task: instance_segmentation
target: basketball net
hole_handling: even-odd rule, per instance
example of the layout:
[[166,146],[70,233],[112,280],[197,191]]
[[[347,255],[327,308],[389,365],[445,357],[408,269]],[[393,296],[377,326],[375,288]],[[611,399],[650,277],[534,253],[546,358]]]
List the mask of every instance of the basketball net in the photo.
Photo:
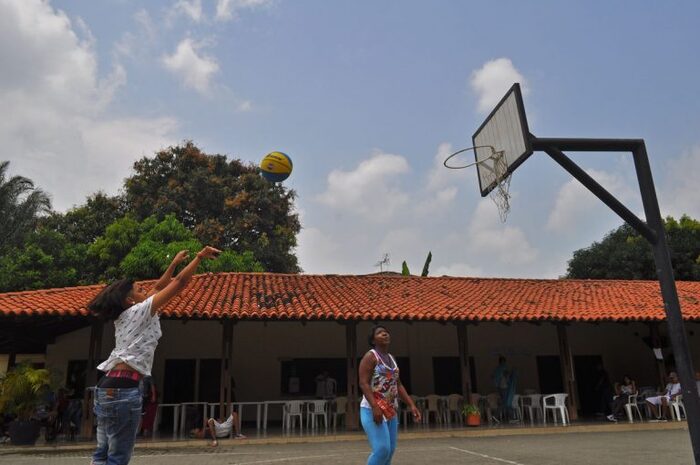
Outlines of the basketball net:
[[483,168],[487,169],[488,175],[484,177],[489,181],[487,186],[499,179],[501,180],[496,183],[496,187],[488,195],[496,205],[501,222],[505,223],[510,209],[510,199],[509,188],[512,175],[504,176],[508,169],[508,165],[506,159],[504,151],[494,153],[492,157],[488,158],[483,161],[493,160],[492,171],[488,165],[482,162]]
[[[510,210],[510,199],[509,188],[511,179],[511,175],[506,176],[508,169],[508,165],[504,151],[496,151],[494,147],[490,146],[479,146],[466,148],[453,153],[444,160],[444,166],[451,169],[462,169],[477,165],[484,171],[483,179],[484,185],[489,186],[495,183],[497,185],[489,192],[489,196],[497,207],[500,220],[504,223]],[[448,161],[452,158],[461,153],[475,150],[483,147],[487,147],[491,149],[491,155],[481,160],[460,166],[449,165]]]

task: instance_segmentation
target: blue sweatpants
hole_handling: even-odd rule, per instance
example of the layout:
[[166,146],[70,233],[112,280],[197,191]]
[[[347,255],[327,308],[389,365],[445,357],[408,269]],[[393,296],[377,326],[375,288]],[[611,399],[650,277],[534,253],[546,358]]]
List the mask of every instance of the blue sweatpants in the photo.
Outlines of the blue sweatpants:
[[372,451],[368,459],[367,465],[390,465],[393,454],[396,446],[398,427],[398,414],[388,421],[383,421],[379,424],[375,424],[371,409],[362,407],[360,410],[360,417],[363,428],[367,435]]

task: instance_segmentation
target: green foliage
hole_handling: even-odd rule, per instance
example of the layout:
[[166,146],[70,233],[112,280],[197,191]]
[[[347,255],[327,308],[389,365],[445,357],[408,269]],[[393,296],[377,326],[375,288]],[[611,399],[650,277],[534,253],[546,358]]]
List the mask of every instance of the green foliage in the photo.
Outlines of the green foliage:
[[74,244],[67,241],[63,234],[46,228],[42,228],[27,235],[25,247],[14,247],[0,257],[0,292],[72,286],[91,282],[88,263],[86,255],[87,246],[83,244]]
[[28,420],[42,399],[42,394],[49,387],[50,381],[49,371],[45,369],[35,369],[28,365],[19,365],[8,372],[0,382],[0,412],[4,412],[17,415],[20,420]]
[[135,174],[125,181],[125,198],[127,207],[137,219],[144,219],[154,215],[160,219],[171,213],[201,242],[239,253],[251,251],[255,257],[268,271],[281,272],[298,272],[299,268],[293,249],[296,245],[296,235],[300,229],[298,217],[293,211],[294,191],[288,190],[281,185],[268,182],[261,177],[256,166],[243,164],[240,160],[228,160],[224,155],[206,155],[190,141],[181,146],[171,147],[158,153],[152,158],[144,158],[134,164]]
[[[167,215],[161,222],[157,221],[154,215],[139,223],[128,217],[122,218],[107,228],[106,236],[97,240],[94,246],[94,254],[106,263],[114,265],[108,270],[114,274],[106,278],[115,278],[119,276],[129,277],[133,279],[144,279],[157,278],[165,271],[175,255],[181,250],[188,250],[193,257],[203,246],[188,229],[177,220],[174,215]],[[224,251],[216,260],[203,262],[199,270],[204,272],[243,271],[263,271],[262,265],[258,262],[250,251],[240,254],[233,251]],[[127,244],[132,245],[127,252]],[[110,252],[116,253],[111,257]]]
[[106,279],[117,279],[120,275],[119,265],[126,256],[137,244],[142,232],[143,228],[155,222],[153,219],[149,224],[147,219],[144,225],[141,224],[132,217],[128,215],[117,220],[106,228],[104,235],[96,239],[94,243],[89,246],[88,250],[88,254],[91,259],[95,260],[102,272],[101,278]]
[[475,415],[480,416],[481,412],[478,406],[473,404],[465,404],[463,407],[462,412],[464,416]]
[[401,271],[402,276],[410,276],[410,271],[409,269],[406,261],[403,261],[402,264],[402,273]]
[[[567,278],[592,279],[641,279],[652,280],[657,279],[651,245],[630,226],[625,224],[605,235],[602,241],[593,243],[590,247],[575,251],[572,258],[568,263]],[[665,219],[665,229],[675,276],[679,280],[700,280],[700,222],[684,215],[678,221],[671,217]]]
[[119,218],[123,217],[126,213],[124,202],[120,197],[110,197],[103,193],[99,192],[88,197],[85,204],[69,210],[65,213],[53,212],[41,221],[43,226],[61,233],[71,242],[81,244],[92,244],[96,239],[104,234],[107,227]]
[[423,277],[427,277],[429,273],[429,268],[432,258],[432,253],[430,250],[426,258],[421,275]]
[[160,152],[151,158],[144,158],[135,164],[133,176],[125,180],[125,195],[112,197],[100,192],[89,196],[84,204],[62,213],[50,211],[49,198],[26,177],[7,177],[9,162],[0,162],[0,263],[0,292],[81,285],[128,276],[137,279],[157,278],[179,250],[186,249],[193,255],[205,244],[216,246],[224,251],[217,260],[204,262],[199,269],[203,271],[259,271],[296,272],[300,269],[293,252],[300,227],[297,215],[293,213],[295,193],[279,184],[269,183],[258,174],[258,168],[224,156],[204,154],[190,142]]
[[39,216],[49,212],[51,208],[49,196],[41,190],[36,188],[30,179],[20,176],[6,177],[10,161],[1,161],[0,166],[0,219],[0,254],[14,247],[22,247],[25,236],[33,230],[38,220]]

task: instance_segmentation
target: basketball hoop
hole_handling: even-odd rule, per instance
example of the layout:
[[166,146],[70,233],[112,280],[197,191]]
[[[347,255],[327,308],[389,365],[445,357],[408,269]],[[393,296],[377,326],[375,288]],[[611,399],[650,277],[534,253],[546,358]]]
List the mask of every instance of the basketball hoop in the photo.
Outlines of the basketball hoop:
[[[453,153],[446,158],[443,163],[446,168],[453,169],[463,169],[478,165],[480,173],[481,180],[485,186],[495,185],[489,192],[489,196],[496,204],[501,221],[505,222],[510,209],[509,201],[511,197],[509,193],[509,189],[511,176],[508,172],[508,163],[505,155],[505,151],[497,151],[493,146],[487,145],[483,145],[462,149]],[[490,154],[480,160],[462,165],[452,165],[448,164],[449,160],[462,153],[472,151],[478,154],[477,149],[490,149]]]

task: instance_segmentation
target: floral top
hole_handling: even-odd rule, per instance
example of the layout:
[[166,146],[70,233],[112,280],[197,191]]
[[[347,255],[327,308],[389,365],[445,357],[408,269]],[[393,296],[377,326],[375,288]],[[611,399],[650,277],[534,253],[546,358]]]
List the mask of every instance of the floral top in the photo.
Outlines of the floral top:
[[[390,360],[392,366],[387,365],[377,351],[373,349],[370,351],[375,357],[377,362],[374,369],[371,380],[371,387],[374,394],[382,397],[388,404],[398,408],[398,391],[399,369],[395,360],[391,354],[387,354]],[[360,407],[371,408],[371,405],[364,395]]]

